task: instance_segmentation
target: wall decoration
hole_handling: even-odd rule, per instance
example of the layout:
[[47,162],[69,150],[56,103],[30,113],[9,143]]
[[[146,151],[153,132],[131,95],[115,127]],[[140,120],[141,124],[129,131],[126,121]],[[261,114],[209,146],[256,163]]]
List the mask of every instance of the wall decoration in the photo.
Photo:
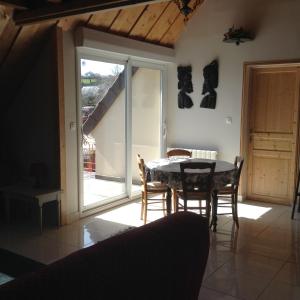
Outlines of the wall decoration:
[[224,35],[223,42],[230,43],[234,43],[237,45],[238,45],[245,42],[250,41],[254,39],[252,34],[241,27],[237,29],[234,28],[234,24]]
[[178,89],[180,90],[178,94],[178,107],[182,109],[185,108],[189,108],[193,106],[193,102],[190,97],[190,96],[186,94],[189,93],[193,92],[192,75],[192,67],[190,66],[178,66],[177,69],[178,85]]
[[217,95],[216,91],[214,89],[218,87],[218,62],[219,61],[215,60],[208,65],[204,67],[203,72],[204,80],[202,92],[202,95],[205,95],[201,102],[200,107],[204,108],[215,109],[216,105],[216,101]]

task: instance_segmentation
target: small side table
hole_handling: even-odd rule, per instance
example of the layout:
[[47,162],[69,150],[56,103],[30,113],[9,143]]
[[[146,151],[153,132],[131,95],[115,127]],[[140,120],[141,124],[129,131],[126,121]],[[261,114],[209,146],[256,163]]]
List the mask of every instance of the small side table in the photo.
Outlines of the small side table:
[[61,203],[60,198],[60,189],[35,188],[26,186],[18,185],[9,186],[0,188],[0,191],[3,193],[5,201],[6,217],[8,224],[10,220],[10,199],[15,198],[19,200],[26,199],[31,199],[38,204],[39,208],[40,216],[39,220],[41,233],[43,229],[43,208],[44,204],[49,202],[56,201],[57,203],[57,208],[58,228],[60,225]]

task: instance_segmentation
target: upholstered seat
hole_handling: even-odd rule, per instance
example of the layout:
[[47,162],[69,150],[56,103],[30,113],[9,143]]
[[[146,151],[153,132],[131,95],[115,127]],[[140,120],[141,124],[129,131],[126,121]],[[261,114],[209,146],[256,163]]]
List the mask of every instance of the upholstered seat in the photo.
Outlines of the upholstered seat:
[[161,182],[154,181],[152,182],[147,182],[147,191],[150,192],[165,192],[167,188],[167,186],[166,185],[161,183]]

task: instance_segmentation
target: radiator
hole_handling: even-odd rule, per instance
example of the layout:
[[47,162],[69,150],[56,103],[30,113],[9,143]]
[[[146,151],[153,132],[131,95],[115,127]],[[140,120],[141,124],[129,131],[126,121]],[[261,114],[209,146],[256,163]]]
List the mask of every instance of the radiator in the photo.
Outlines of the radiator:
[[168,151],[174,149],[176,149],[181,148],[179,149],[184,149],[190,151],[192,154],[192,158],[198,158],[209,159],[216,160],[218,155],[218,152],[214,150],[207,150],[191,149],[178,147],[178,148],[169,148],[167,149]]

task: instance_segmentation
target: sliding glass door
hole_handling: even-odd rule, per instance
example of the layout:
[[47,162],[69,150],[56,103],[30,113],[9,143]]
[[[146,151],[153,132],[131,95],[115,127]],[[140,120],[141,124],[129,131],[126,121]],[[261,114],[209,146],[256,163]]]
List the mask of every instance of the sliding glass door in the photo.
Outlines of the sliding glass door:
[[80,71],[80,87],[78,113],[81,125],[79,135],[80,142],[79,149],[80,174],[79,178],[81,211],[85,211],[100,206],[125,198],[135,196],[140,190],[136,159],[137,153],[141,154],[145,161],[159,158],[161,154],[162,142],[162,70],[158,67],[149,67],[143,63],[131,62],[121,63],[116,61],[86,56],[81,56],[79,61]]

